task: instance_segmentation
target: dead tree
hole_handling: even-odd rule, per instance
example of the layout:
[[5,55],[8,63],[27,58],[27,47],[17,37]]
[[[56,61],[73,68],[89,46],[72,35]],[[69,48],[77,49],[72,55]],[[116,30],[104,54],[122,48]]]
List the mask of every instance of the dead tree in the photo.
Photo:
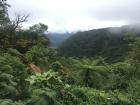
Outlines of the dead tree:
[[2,34],[4,35],[0,35],[4,37],[0,38],[0,47],[5,48],[7,47],[5,46],[13,45],[14,47],[15,41],[16,32],[21,29],[22,25],[21,27],[22,23],[26,22],[29,16],[29,14],[25,14],[17,13],[19,14],[15,14],[15,19],[13,20],[11,20],[6,24],[2,27],[0,27],[2,31]]

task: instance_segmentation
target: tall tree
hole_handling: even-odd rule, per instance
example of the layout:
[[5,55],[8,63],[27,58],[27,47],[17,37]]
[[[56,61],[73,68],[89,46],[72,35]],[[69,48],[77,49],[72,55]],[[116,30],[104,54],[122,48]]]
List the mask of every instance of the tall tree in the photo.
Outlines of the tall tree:
[[8,11],[8,7],[11,6],[7,4],[7,0],[0,0],[0,26],[2,26],[2,24],[3,24],[8,21],[9,21]]
[[8,41],[7,35],[5,35],[6,30],[5,32],[5,26],[8,22],[9,21],[8,12],[8,8],[9,6],[6,1],[8,0],[0,0],[0,48],[4,48],[2,47],[9,42]]

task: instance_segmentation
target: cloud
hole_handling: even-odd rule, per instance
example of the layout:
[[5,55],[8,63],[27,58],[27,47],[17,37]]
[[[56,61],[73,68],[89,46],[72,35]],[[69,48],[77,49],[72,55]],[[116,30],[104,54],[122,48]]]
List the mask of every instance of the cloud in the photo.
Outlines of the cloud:
[[99,20],[105,20],[120,21],[132,22],[136,22],[140,21],[140,16],[139,12],[140,10],[139,3],[140,5],[140,0],[108,0],[108,2],[106,2],[106,0],[105,1],[97,5],[95,6],[97,7],[90,7],[92,8],[88,11],[88,15],[94,17]]
[[31,13],[31,16],[28,22],[22,25],[25,27],[41,22],[47,24],[49,27],[49,31],[57,31],[61,32],[68,31],[85,30],[89,30],[89,29],[106,27],[113,26],[120,26],[126,24],[140,21],[140,16],[139,12],[140,10],[139,3],[140,5],[140,0],[8,0],[9,4],[13,5],[12,6],[9,10],[10,17],[14,17],[14,13],[22,11],[27,13]]

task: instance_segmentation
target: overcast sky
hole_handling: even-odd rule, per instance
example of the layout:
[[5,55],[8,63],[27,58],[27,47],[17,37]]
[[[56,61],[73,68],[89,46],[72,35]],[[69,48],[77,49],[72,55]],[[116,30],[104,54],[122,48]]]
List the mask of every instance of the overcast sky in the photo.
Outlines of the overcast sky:
[[14,14],[18,12],[25,13],[30,13],[31,15],[29,19],[27,20],[29,21],[22,26],[27,27],[37,23],[41,22],[48,25],[49,27],[49,32],[67,32],[83,30],[88,30],[98,28],[108,27],[121,26],[121,25],[135,23],[140,22],[140,0],[8,0],[9,4],[12,6],[9,10],[10,17],[14,17]]

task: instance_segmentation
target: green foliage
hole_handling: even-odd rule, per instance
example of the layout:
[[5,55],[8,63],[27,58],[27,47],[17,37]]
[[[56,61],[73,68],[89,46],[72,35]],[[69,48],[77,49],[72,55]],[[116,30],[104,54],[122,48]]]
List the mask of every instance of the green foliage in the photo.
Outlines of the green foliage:
[[[30,78],[26,79],[26,80],[30,82],[31,85],[38,85],[42,87],[47,86],[52,87],[50,88],[57,88],[55,87],[57,84],[59,84],[57,85],[62,84],[62,82],[58,74],[58,72],[54,72],[53,70],[48,70],[50,71],[45,72],[42,74],[38,73],[34,75],[33,74]],[[56,85],[53,87],[54,83]]]
[[37,24],[33,26],[26,30],[21,30],[17,32],[16,31],[16,35],[15,39],[17,42],[15,48],[24,53],[29,50],[29,49],[35,45],[40,44],[45,45],[43,46],[48,46],[50,42],[49,41],[49,40],[45,34],[45,30],[46,32],[47,30],[48,29],[46,25],[39,23],[41,24]]
[[24,64],[22,64],[22,62],[16,57],[12,56],[8,54],[3,54],[3,56],[0,56],[0,71],[1,75],[0,77],[1,83],[1,87],[0,94],[1,92],[1,97],[5,98],[7,97],[15,99],[17,99],[17,95],[19,98],[20,96],[24,98],[26,96],[24,91],[26,90],[26,84],[24,79],[27,77],[27,70]]
[[130,105],[139,105],[140,101],[140,80],[131,80],[128,88],[128,94],[129,100],[130,100],[132,104]]
[[[123,31],[117,30],[121,33],[113,33],[110,31],[117,28],[94,30],[84,32],[80,32],[73,36],[64,43],[60,48],[60,55],[58,56],[57,52],[53,49],[46,46],[49,42],[46,36],[44,35],[48,28],[49,27],[41,23],[37,24],[31,27],[27,30],[20,30],[18,23],[16,28],[14,28],[15,24],[14,25],[12,21],[8,21],[7,10],[8,5],[5,0],[1,0],[0,5],[3,9],[0,12],[0,68],[0,105],[140,105],[140,40],[138,37],[134,37],[130,36],[136,31],[129,32],[126,27],[122,27]],[[39,73],[30,73],[35,69],[39,69],[43,72]],[[92,58],[92,57],[96,55],[100,55],[107,58],[105,59],[100,57]],[[70,57],[66,58],[61,56],[77,56],[75,57]],[[105,60],[107,60],[110,64],[106,63]],[[91,58],[84,57],[82,56],[87,56]],[[34,64],[34,67],[29,66]],[[131,50],[130,54],[127,52]],[[121,60],[121,62],[117,62]],[[80,57],[82,58],[75,58]]]
[[[72,58],[63,58],[57,59],[55,52],[48,48],[43,47],[38,45],[32,48],[25,54],[26,58],[29,63],[33,63],[37,65],[42,68],[44,72],[40,74],[39,73],[31,75],[27,71],[27,66],[22,63],[20,56],[25,56],[14,49],[8,49],[6,53],[1,54],[0,61],[0,69],[1,73],[0,80],[0,87],[1,103],[9,105],[15,104],[20,105],[61,105],[139,105],[139,80],[138,76],[132,75],[135,69],[130,59],[123,62],[119,62],[114,64],[109,64],[105,63],[104,59],[100,57],[95,59],[84,58],[80,59]],[[16,103],[12,100],[17,100]],[[18,101],[18,100],[22,100],[24,102]],[[4,100],[8,98],[10,100]]]
[[48,26],[44,24],[40,23],[38,24],[36,24],[31,27],[30,28],[31,31],[41,34],[45,34],[43,33],[46,32],[48,28]]
[[25,80],[29,81],[30,85],[34,86],[34,88],[32,90],[32,95],[30,100],[28,100],[27,104],[30,105],[34,104],[35,105],[57,105],[58,102],[56,98],[60,89],[63,87],[63,84],[58,73],[59,72],[55,72],[52,70],[48,70],[50,71],[45,72],[42,74],[37,74],[30,76],[31,77]]
[[46,88],[41,89],[40,87],[40,89],[36,89],[32,91],[32,95],[30,99],[27,101],[27,105],[57,105],[56,102],[57,104],[56,97],[56,92],[50,89]]
[[136,64],[140,62],[140,38],[135,39],[137,40],[132,44],[132,53],[131,51],[132,56],[131,54],[133,60]]
[[36,45],[38,46],[33,46],[26,54],[26,58],[29,63],[33,63],[45,69],[48,69],[50,64],[51,64],[53,61],[54,63],[57,58],[56,54],[57,56],[57,54],[54,50],[50,48],[46,48],[41,45]]
[[0,3],[0,8],[1,6],[0,11],[0,28],[1,26],[1,25],[5,24],[5,21],[6,23],[9,19],[8,14],[8,9],[9,5],[7,4],[7,0],[1,0]]
[[[106,28],[94,30],[87,31],[81,32],[79,32],[73,35],[66,40],[61,45],[58,49],[60,55],[68,57],[72,57],[73,56],[78,57],[82,57],[84,56],[89,57],[93,57],[100,56],[105,57],[107,62],[114,63],[112,62],[122,61],[127,53],[128,54],[129,50],[130,52],[130,47],[127,45],[131,42],[133,42],[133,38],[130,36],[133,36],[133,33],[135,33],[137,34],[135,35],[139,35],[139,33],[137,33],[132,28],[132,30],[127,27],[123,26],[125,27],[117,28]],[[128,40],[130,41],[126,41],[126,40],[130,39]],[[130,34],[131,32],[132,34],[132,35]],[[114,31],[117,30],[116,32]],[[124,39],[125,36],[125,40]]]
[[[66,104],[69,105],[88,105],[86,104],[91,105],[130,105],[130,101],[129,100],[125,95],[125,94],[117,92],[110,92],[100,91],[90,88],[86,87],[72,86],[71,87],[67,87],[66,89],[67,91],[67,95],[66,93],[65,97],[64,105]],[[69,97],[66,97],[68,95],[69,93]]]
[[110,68],[111,68],[110,75],[109,74],[109,79],[107,88],[115,90],[115,89],[126,90],[130,82],[129,82],[133,77],[133,75],[134,69],[130,63],[126,62],[117,62],[119,63],[112,64]]
[[26,105],[24,103],[20,101],[16,102],[11,101],[13,100],[7,99],[2,99],[4,100],[0,100],[0,105]]
[[5,30],[5,25],[9,22],[8,9],[9,5],[7,4],[7,0],[0,0],[0,48],[6,46],[4,45],[8,44],[8,35],[6,34],[7,32]]
[[7,51],[7,53],[13,56],[21,56],[22,54],[18,51],[16,49],[8,48]]
[[[30,63],[33,62],[36,64],[40,63],[44,63],[39,60],[43,60],[42,59],[43,56],[44,57],[44,61],[47,61],[47,58],[45,58],[47,55],[48,49],[46,49],[40,46],[36,46],[32,47],[26,54],[26,57],[29,63],[30,61]],[[40,58],[41,58],[41,59],[40,59]]]
[[103,84],[104,86],[105,81],[108,77],[109,69],[107,65],[103,63],[105,62],[100,59],[94,59],[96,60],[84,58],[82,59],[70,59],[69,63],[70,63],[69,65],[73,66],[69,68],[73,68],[74,69],[69,72],[71,72],[68,76],[69,78],[73,78],[73,80],[74,80],[76,84],[88,86],[96,88],[101,88],[102,86]]

